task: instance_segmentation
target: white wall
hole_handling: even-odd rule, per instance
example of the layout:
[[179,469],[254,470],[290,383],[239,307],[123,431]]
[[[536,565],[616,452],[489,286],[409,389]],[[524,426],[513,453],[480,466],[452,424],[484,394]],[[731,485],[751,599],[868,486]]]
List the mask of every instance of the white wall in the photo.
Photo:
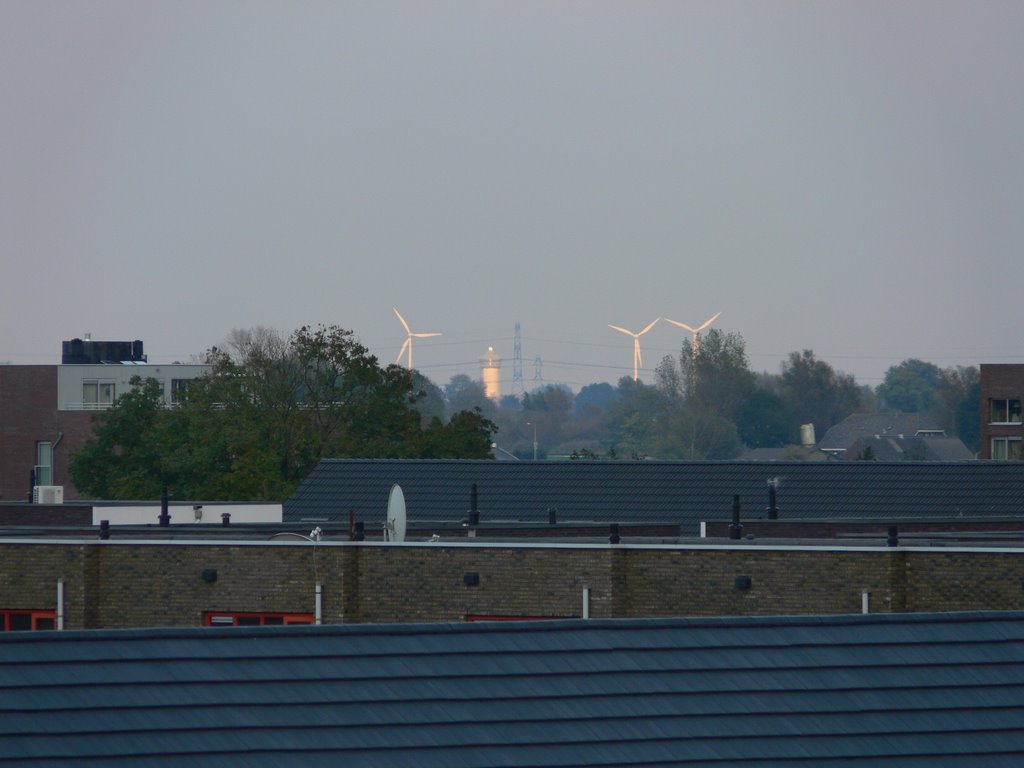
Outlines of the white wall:
[[[196,521],[193,507],[200,502],[170,502],[168,509],[171,525],[183,524],[222,525],[221,513],[230,513],[230,524],[253,523],[281,523],[283,519],[283,504],[202,503],[202,520]],[[111,525],[158,525],[161,507],[158,501],[144,504],[94,504],[93,509],[93,525],[99,525],[101,520],[108,520]]]
[[131,378],[138,375],[141,379],[154,378],[163,383],[166,402],[170,405],[171,389],[171,381],[175,379],[193,379],[209,372],[212,368],[207,365],[183,364],[167,364],[161,365],[137,364],[77,365],[58,365],[58,410],[81,410],[85,407],[83,403],[83,380],[112,381],[115,385],[115,398],[129,391]]

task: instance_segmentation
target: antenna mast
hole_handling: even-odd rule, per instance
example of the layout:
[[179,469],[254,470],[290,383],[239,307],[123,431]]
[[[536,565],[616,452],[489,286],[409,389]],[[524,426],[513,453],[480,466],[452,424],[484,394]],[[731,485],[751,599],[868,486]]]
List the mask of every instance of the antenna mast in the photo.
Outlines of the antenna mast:
[[513,375],[512,390],[513,394],[522,394],[524,391],[522,361],[520,322],[516,320],[515,325],[514,341],[513,362]]

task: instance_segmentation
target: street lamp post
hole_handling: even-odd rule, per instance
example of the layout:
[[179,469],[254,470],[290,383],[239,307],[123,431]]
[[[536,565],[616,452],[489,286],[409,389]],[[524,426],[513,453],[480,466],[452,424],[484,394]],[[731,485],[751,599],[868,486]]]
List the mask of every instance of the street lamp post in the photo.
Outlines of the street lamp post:
[[527,422],[526,424],[533,427],[533,460],[536,461],[537,459],[538,446],[537,437],[537,429],[535,423]]

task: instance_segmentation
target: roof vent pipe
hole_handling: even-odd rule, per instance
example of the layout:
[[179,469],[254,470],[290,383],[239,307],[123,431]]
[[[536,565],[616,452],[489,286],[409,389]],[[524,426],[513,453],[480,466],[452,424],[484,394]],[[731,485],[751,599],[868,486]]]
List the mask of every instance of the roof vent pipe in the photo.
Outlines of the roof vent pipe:
[[110,522],[107,518],[100,521],[99,530],[99,538],[102,540],[108,540],[110,536]]
[[898,546],[899,542],[898,537],[898,527],[894,525],[888,527],[887,538],[887,545],[890,547],[894,547]]
[[477,484],[473,483],[471,486],[471,498],[470,503],[469,526],[475,526],[479,525],[478,495]]
[[740,499],[739,495],[734,495],[733,499],[732,514],[732,521],[729,527],[729,538],[733,540],[737,540],[741,539],[743,525],[740,522]]
[[553,507],[549,507],[547,511],[548,511],[548,520],[550,525],[555,525],[557,522],[557,508]]
[[767,482],[768,487],[769,499],[768,518],[773,520],[778,519],[777,492],[778,478],[770,478]]
[[609,526],[609,544],[617,544],[620,542],[619,523],[611,523]]
[[222,526],[226,527],[230,526],[230,522],[231,514],[227,512],[223,512],[225,513],[221,513]]
[[159,524],[161,527],[165,527],[169,526],[170,516],[168,511],[169,505],[168,489],[166,485],[162,487],[161,500],[161,512],[158,518]]

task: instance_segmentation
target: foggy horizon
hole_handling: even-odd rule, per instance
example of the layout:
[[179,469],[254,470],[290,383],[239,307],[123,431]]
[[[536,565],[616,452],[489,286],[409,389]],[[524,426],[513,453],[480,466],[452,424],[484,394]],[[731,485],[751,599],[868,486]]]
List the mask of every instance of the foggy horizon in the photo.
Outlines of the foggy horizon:
[[[189,362],[237,328],[336,325],[351,331],[385,365],[395,361],[406,335],[391,307],[396,306],[414,331],[444,334],[415,342],[415,367],[441,387],[460,372],[478,380],[488,345],[502,358],[502,392],[511,393],[515,322],[521,323],[524,388],[563,382],[572,388],[633,376],[632,340],[607,325],[638,331],[658,316],[696,325],[722,311],[712,328],[743,335],[752,371],[776,373],[788,354],[806,349],[863,385],[878,386],[888,368],[913,357],[945,367],[1024,361],[1016,274],[1024,244],[1024,107],[1015,78],[1024,68],[1024,5],[995,2],[808,3],[697,2],[479,3],[441,2],[158,2],[42,0],[0,5],[0,122],[1,361],[16,364],[58,363],[61,342],[90,333],[94,340],[142,340],[151,363]],[[645,384],[664,355],[676,355],[690,334],[663,321],[641,338]],[[534,381],[538,355],[544,382]]]

